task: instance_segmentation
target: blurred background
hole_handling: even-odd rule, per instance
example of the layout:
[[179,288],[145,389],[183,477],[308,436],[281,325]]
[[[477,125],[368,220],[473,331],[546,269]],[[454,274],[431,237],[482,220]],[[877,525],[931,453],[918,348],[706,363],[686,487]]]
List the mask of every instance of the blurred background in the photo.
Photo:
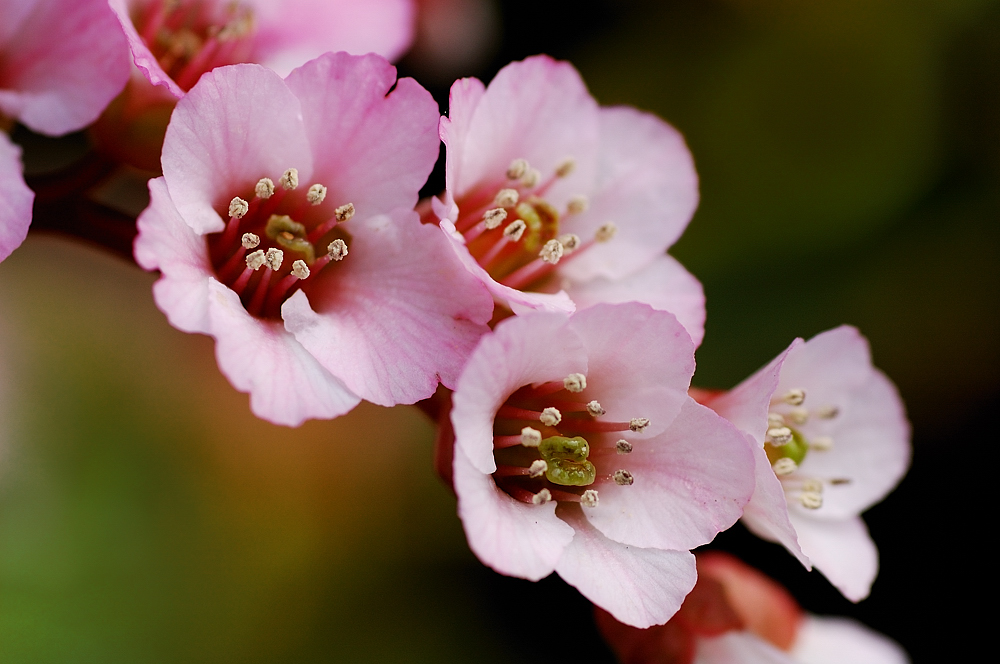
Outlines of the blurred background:
[[[631,104],[661,115],[686,135],[701,177],[702,206],[673,252],[704,284],[708,299],[707,335],[698,355],[697,385],[730,388],[791,342],[843,323],[856,324],[871,341],[875,362],[898,384],[914,426],[914,467],[896,492],[865,516],[881,554],[882,570],[869,599],[855,606],[777,546],[760,542],[737,526],[715,542],[784,582],[810,611],[853,616],[902,643],[917,663],[964,658],[989,617],[968,602],[991,576],[996,550],[984,544],[988,444],[1000,389],[1000,1],[980,0],[624,0],[618,2],[422,0],[418,43],[399,67],[433,91],[445,111],[448,85],[456,76],[475,75],[487,81],[508,61],[543,51],[574,62],[601,104]],[[431,473],[432,426],[416,408],[383,409],[364,404],[346,417],[290,430],[258,421],[216,368],[211,339],[173,330],[149,296],[154,276],[103,250],[54,235],[34,234],[0,268],[0,662],[611,662],[591,623],[588,604],[556,577],[534,584],[493,574],[468,551],[452,497]],[[75,150],[83,136],[52,141],[17,132],[31,169],[32,154]],[[439,168],[424,192],[437,193],[444,185]]]

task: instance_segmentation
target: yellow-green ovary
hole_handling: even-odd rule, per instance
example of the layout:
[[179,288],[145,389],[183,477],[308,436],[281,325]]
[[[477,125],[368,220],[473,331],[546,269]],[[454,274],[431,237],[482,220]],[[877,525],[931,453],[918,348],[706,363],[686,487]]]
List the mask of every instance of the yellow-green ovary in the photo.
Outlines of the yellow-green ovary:
[[596,477],[596,470],[593,464],[587,460],[590,450],[590,444],[582,437],[572,437],[554,436],[542,440],[539,446],[539,452],[547,464],[546,477],[552,483],[564,486],[586,486],[592,484]]

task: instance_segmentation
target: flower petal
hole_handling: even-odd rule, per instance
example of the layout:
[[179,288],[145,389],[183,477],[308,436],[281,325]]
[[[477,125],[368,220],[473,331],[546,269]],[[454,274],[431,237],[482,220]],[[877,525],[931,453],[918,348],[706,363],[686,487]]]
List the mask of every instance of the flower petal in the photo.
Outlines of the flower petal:
[[796,641],[790,653],[798,664],[842,664],[847,661],[853,664],[908,664],[910,660],[905,652],[897,643],[853,620],[839,617],[815,616],[808,616],[800,628]]
[[133,62],[152,85],[161,87],[174,97],[178,99],[182,98],[185,93],[162,68],[158,61],[137,31],[131,19],[127,0],[107,0],[114,12],[127,39],[128,46],[131,51]]
[[456,80],[451,87],[449,97],[449,115],[441,117],[439,125],[439,137],[448,148],[449,157],[446,161],[446,185],[449,202],[453,205],[452,193],[456,191],[456,183],[462,178],[461,173],[463,161],[458,155],[464,155],[475,111],[485,92],[486,86],[477,78],[470,77]]
[[6,258],[25,240],[32,217],[33,193],[27,186],[22,176],[21,151],[19,147],[11,142],[5,133],[0,132],[0,262]]
[[694,664],[783,664],[803,664],[750,632],[730,632],[717,637],[698,639]]
[[847,599],[857,602],[867,597],[878,570],[878,552],[861,517],[855,517],[839,521],[811,519],[792,512],[789,517],[797,533],[802,551],[813,563]]

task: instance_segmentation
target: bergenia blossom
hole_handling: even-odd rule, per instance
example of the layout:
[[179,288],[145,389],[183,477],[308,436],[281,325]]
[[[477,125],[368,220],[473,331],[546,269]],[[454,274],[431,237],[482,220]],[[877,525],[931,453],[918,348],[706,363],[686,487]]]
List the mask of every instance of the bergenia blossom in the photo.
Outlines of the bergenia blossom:
[[450,414],[455,438],[453,479],[461,517],[471,548],[484,563],[501,573],[537,581],[554,571],[589,599],[625,623],[643,627],[668,621],[695,582],[695,560],[689,549],[706,543],[737,520],[752,491],[753,456],[743,436],[731,424],[687,396],[686,390],[694,368],[694,343],[674,316],[638,303],[594,306],[574,313],[538,312],[504,320],[478,344],[459,380]]
[[878,571],[878,554],[860,514],[888,494],[906,473],[910,458],[910,429],[900,397],[890,380],[872,365],[867,342],[854,327],[843,326],[820,334],[807,342],[797,339],[776,359],[729,392],[703,401],[752,437],[756,456],[756,488],[742,521],[758,536],[782,544],[805,565],[818,568],[847,598],[857,602],[867,596]]
[[151,204],[139,217],[135,256],[140,266],[163,273],[154,287],[154,299],[176,328],[215,336],[219,367],[237,389],[250,393],[253,412],[276,423],[295,425],[308,418],[335,417],[352,408],[362,398],[383,405],[414,402],[432,395],[439,381],[451,387],[492,312],[492,301],[484,288],[465,271],[438,230],[422,224],[412,208],[438,153],[437,108],[429,93],[411,79],[396,80],[395,68],[378,55],[327,54],[293,71],[285,80],[258,64],[233,65],[210,72],[179,102],[167,131],[162,157],[163,177],[150,181]]
[[850,619],[815,616],[804,612],[787,590],[766,576],[729,555],[715,551],[698,554],[698,582],[676,615],[664,625],[642,630],[621,623],[599,608],[595,612],[596,621],[605,639],[623,664],[906,664],[910,660],[900,646],[890,639]]
[[32,209],[34,194],[23,181],[20,148],[12,143],[4,132],[0,131],[0,262],[6,258],[25,240],[32,216]]
[[505,66],[487,87],[476,78],[459,79],[451,88],[448,117],[441,119],[441,137],[447,147],[446,192],[432,207],[466,266],[486,284],[497,299],[516,313],[532,310],[569,311],[598,302],[642,301],[675,314],[698,344],[703,335],[704,301],[700,284],[676,261],[664,253],[684,231],[698,203],[697,177],[689,151],[679,133],[657,117],[628,107],[599,108],[573,66],[541,55]]
[[357,54],[373,52],[394,60],[407,49],[413,37],[415,14],[414,0],[288,0],[109,0],[128,37],[135,63],[149,82],[162,87],[173,97],[180,98],[194,85],[202,74],[219,66],[248,62],[260,63],[285,76],[295,67],[328,51],[344,51]]
[[34,131],[49,135],[60,135],[80,129],[94,121],[125,84],[129,76],[128,51],[124,36],[105,0],[0,0],[0,115],[19,121]]

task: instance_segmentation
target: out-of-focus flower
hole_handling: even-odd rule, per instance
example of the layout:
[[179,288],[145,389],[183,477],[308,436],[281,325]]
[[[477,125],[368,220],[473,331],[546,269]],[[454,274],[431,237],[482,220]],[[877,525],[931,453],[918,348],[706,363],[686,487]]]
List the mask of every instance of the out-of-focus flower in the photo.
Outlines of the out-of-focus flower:
[[859,514],[886,496],[904,476],[910,461],[910,429],[900,397],[890,380],[872,365],[867,342],[854,327],[843,326],[820,334],[807,342],[797,339],[777,358],[733,390],[702,400],[754,439],[757,487],[742,519],[749,529],[764,539],[781,543],[806,566],[815,565],[847,598],[857,602],[867,596],[878,571],[878,553]]
[[683,232],[698,202],[697,178],[691,156],[678,132],[656,117],[628,107],[599,108],[576,71],[570,64],[539,55],[503,68],[487,87],[475,77],[459,80],[451,88],[449,115],[441,120],[441,136],[447,147],[446,193],[431,203],[462,260],[490,289],[496,299],[517,313],[533,310],[569,311],[598,302],[642,301],[675,314],[698,344],[703,336],[704,301],[700,284],[665,251]]
[[688,550],[707,542],[737,520],[753,488],[753,457],[742,435],[725,420],[685,395],[693,369],[693,342],[674,316],[638,303],[595,306],[572,314],[540,312],[505,320],[477,346],[459,380],[451,415],[455,438],[453,479],[461,517],[471,548],[484,563],[504,574],[536,580],[554,571],[595,603],[630,625],[647,626],[667,621],[695,582],[694,558]]
[[162,160],[164,176],[150,182],[151,204],[140,217],[134,256],[142,267],[163,273],[153,290],[156,302],[178,329],[213,335],[220,368],[236,388],[251,394],[251,407],[259,417],[294,426],[307,418],[340,416],[363,398],[386,406],[430,397],[440,380],[451,387],[492,312],[492,301],[483,287],[464,270],[438,231],[420,223],[412,207],[438,153],[436,103],[413,79],[396,80],[395,68],[378,55],[326,54],[293,71],[285,80],[258,64],[233,65],[208,73],[179,103],[167,131]]
[[909,660],[905,652],[893,641],[850,619],[806,615],[787,591],[771,579],[729,555],[718,551],[698,554],[698,582],[676,615],[667,624],[642,630],[623,624],[600,608],[595,608],[595,618],[604,637],[622,664],[906,664]]
[[12,143],[4,132],[0,131],[0,261],[4,260],[15,249],[22,243],[26,236],[32,216],[33,192],[28,188],[23,179],[20,157],[20,148]]
[[0,0],[0,104],[0,114],[19,121],[34,131],[49,135],[60,135],[77,130],[93,122],[126,83],[129,70],[126,41],[105,0]]

